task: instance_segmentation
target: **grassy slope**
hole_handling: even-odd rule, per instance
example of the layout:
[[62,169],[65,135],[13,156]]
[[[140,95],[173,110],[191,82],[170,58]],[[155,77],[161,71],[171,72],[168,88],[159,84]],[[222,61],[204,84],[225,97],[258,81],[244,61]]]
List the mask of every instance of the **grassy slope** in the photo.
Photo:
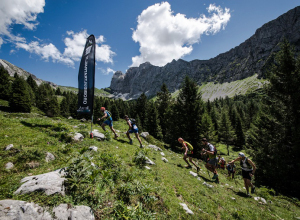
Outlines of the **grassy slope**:
[[[107,92],[102,89],[95,88],[94,92],[95,96],[108,96],[111,94]],[[63,86],[59,86],[59,88],[60,88],[62,92],[67,91],[76,93],[78,92],[78,88],[72,87]]]
[[[199,90],[202,94],[202,98],[205,100],[213,100],[216,98],[223,97],[223,98],[227,96],[229,97],[233,97],[236,95],[242,95],[250,93],[262,87],[266,80],[260,79],[257,78],[257,73],[252,76],[242,80],[238,80],[233,82],[220,84],[221,83],[216,83],[216,84],[212,82],[206,83],[200,86]],[[172,94],[172,97],[177,97],[179,93],[178,89],[177,91]]]
[[[123,121],[114,122],[115,129],[121,131],[119,139],[100,142],[94,139],[85,138],[82,142],[74,143],[60,142],[61,135],[66,131],[73,132],[81,130],[89,131],[90,127],[88,122],[84,123],[76,120],[58,119],[53,119],[33,113],[28,114],[10,113],[0,111],[0,144],[1,148],[0,155],[0,200],[7,199],[16,199],[36,202],[42,205],[56,205],[63,202],[73,204],[81,204],[69,195],[62,197],[57,195],[53,196],[46,196],[39,193],[28,195],[14,195],[13,192],[21,185],[20,180],[30,174],[35,175],[55,170],[63,167],[70,166],[70,157],[79,157],[78,153],[88,146],[97,146],[98,150],[94,155],[95,160],[91,159],[95,164],[100,164],[99,155],[109,154],[113,156],[117,162],[115,166],[120,170],[120,178],[116,180],[108,187],[104,188],[102,198],[94,208],[99,218],[104,219],[111,219],[118,205],[118,195],[124,192],[124,184],[128,186],[139,185],[149,189],[151,195],[157,199],[149,206],[144,202],[146,191],[139,195],[131,192],[130,201],[125,206],[124,216],[131,211],[131,219],[136,213],[141,200],[145,211],[148,208],[157,219],[293,219],[300,216],[300,208],[293,203],[292,199],[281,196],[273,196],[264,188],[258,188],[255,196],[261,196],[272,202],[265,205],[260,204],[251,197],[246,197],[241,176],[237,175],[234,181],[226,178],[226,171],[220,170],[220,185],[212,182],[201,160],[197,161],[203,170],[199,173],[201,181],[189,174],[190,169],[182,168],[185,164],[181,155],[164,148],[165,157],[170,161],[167,163],[163,162],[159,151],[149,150],[143,151],[157,164],[150,166],[152,170],[148,170],[132,162],[136,152],[140,152],[138,141],[134,139],[134,145],[129,145],[125,133],[127,127]],[[46,152],[55,154],[56,160],[46,164],[44,157]],[[179,203],[185,203],[194,212],[194,216],[186,214]],[[29,169],[25,164],[31,161],[36,161],[40,163],[39,168]],[[2,150],[9,144],[13,144],[20,152]],[[16,165],[12,170],[8,171],[3,168],[7,162],[12,162]],[[238,154],[231,148],[232,156],[224,156],[227,161]],[[219,144],[218,149],[222,154],[226,153],[225,146]],[[215,188],[209,188],[203,185],[204,180]],[[89,202],[82,202],[82,204],[89,205]],[[100,130],[99,124],[94,128]],[[124,178],[125,174],[132,178]],[[8,103],[0,102],[2,106]],[[79,128],[74,128],[75,124]],[[102,180],[104,175],[102,172]]]

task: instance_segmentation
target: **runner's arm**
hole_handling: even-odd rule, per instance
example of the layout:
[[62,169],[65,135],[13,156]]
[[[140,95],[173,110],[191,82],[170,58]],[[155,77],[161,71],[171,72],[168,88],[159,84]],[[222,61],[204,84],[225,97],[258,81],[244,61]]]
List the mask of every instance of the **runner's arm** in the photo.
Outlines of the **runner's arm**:
[[255,164],[249,159],[247,159],[249,163],[250,163],[253,168],[253,172],[252,170],[253,176],[255,174],[256,168]]

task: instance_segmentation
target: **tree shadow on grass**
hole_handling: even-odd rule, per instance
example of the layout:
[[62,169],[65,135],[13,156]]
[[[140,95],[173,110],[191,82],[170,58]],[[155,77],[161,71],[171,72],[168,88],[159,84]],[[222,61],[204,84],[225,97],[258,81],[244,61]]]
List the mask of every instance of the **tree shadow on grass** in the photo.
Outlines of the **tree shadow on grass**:
[[4,106],[0,105],[0,111],[6,112],[8,112],[6,113],[11,112],[11,110],[9,106]]
[[240,192],[237,192],[233,190],[232,190],[235,194],[241,197],[248,198],[250,197],[245,193],[238,191]]
[[29,123],[25,121],[21,121],[21,123],[25,126],[32,128],[48,128],[54,126],[49,124],[47,125],[45,125],[33,123]]
[[211,182],[215,183],[217,181],[209,179],[208,179],[205,177],[201,175],[198,176],[200,177],[207,182]]
[[129,144],[129,142],[121,139],[116,139],[117,141],[121,143],[125,143]]

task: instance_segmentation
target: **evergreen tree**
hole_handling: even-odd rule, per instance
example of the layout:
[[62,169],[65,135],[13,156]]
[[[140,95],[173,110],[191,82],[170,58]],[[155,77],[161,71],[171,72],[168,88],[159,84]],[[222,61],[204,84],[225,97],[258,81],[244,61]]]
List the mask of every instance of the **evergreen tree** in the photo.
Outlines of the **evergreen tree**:
[[203,131],[202,136],[205,137],[212,142],[217,141],[216,137],[216,133],[214,129],[214,125],[211,118],[208,113],[205,112],[202,116],[201,121],[202,129]]
[[199,142],[200,136],[202,132],[201,127],[201,117],[204,111],[204,106],[203,101],[201,97],[201,93],[198,92],[198,88],[197,84],[193,81],[187,76],[186,76],[176,101],[173,112],[172,121],[172,125],[173,139],[174,141],[181,137],[191,143],[194,147],[195,153],[199,152],[201,147],[201,143]]
[[0,67],[0,99],[9,100],[9,98],[11,90],[11,84],[9,79],[9,75],[7,71],[8,70],[5,70],[1,65]]
[[47,116],[54,117],[59,115],[60,114],[58,101],[56,96],[53,95],[49,97],[51,98],[47,101],[47,106],[48,106],[47,110],[45,112]]
[[295,54],[287,39],[281,45],[281,50],[276,54],[274,63],[271,67],[267,75],[270,83],[266,85],[267,96],[263,98],[261,109],[249,132],[247,144],[254,149],[253,158],[257,165],[258,169],[256,174],[256,178],[260,183],[276,189],[277,190],[291,195],[296,198],[300,196],[299,186],[300,182],[297,177],[300,166],[299,160],[300,150],[300,89],[299,85],[300,81],[300,59],[295,59]]
[[226,143],[227,149],[227,155],[229,155],[229,143],[233,141],[235,138],[235,133],[230,121],[228,114],[228,110],[224,109],[223,109],[221,117],[220,125],[219,130],[219,136],[222,141]]
[[12,111],[19,112],[30,112],[31,110],[31,104],[30,95],[28,89],[28,85],[25,80],[19,77],[16,77],[12,85],[12,90],[11,95],[9,100],[9,104]]
[[27,81],[27,82],[31,88],[34,93],[37,93],[38,87],[37,83],[36,82],[32,77],[33,76],[29,75],[26,81]]
[[149,133],[149,134],[158,139],[162,139],[162,132],[159,121],[158,112],[154,103],[152,101],[149,105],[147,117],[146,122],[146,128]]
[[139,97],[137,101],[135,110],[136,110],[137,115],[139,115],[141,127],[142,126],[144,127],[147,115],[147,113],[148,101],[146,96],[143,92],[140,97]]
[[59,87],[55,90],[55,95],[61,96],[62,94],[62,93]]
[[69,104],[66,97],[64,97],[61,102],[60,105],[60,112],[62,116],[67,118],[68,117],[70,116],[69,109]]
[[118,108],[117,108],[115,103],[114,102],[111,106],[111,112],[113,119],[113,120],[118,121],[120,117],[119,114]]
[[160,126],[162,130],[163,137],[165,137],[167,132],[167,128],[169,121],[168,112],[170,111],[171,101],[171,95],[169,92],[165,83],[164,82],[161,88],[161,91],[157,93],[157,101],[158,109],[157,107],[159,117],[160,125]]

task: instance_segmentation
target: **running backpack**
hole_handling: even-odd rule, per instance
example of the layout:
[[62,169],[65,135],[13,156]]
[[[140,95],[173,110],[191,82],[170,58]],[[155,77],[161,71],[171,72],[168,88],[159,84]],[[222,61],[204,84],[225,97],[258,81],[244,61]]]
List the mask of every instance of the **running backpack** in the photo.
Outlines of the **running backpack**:
[[108,114],[108,119],[111,120],[112,120],[112,114],[107,110],[106,109],[107,116]]
[[[212,145],[214,148],[214,155],[217,155],[217,151],[216,147]],[[211,145],[210,142],[209,144]]]
[[136,120],[132,118],[130,118],[131,124],[132,125],[136,125]]

